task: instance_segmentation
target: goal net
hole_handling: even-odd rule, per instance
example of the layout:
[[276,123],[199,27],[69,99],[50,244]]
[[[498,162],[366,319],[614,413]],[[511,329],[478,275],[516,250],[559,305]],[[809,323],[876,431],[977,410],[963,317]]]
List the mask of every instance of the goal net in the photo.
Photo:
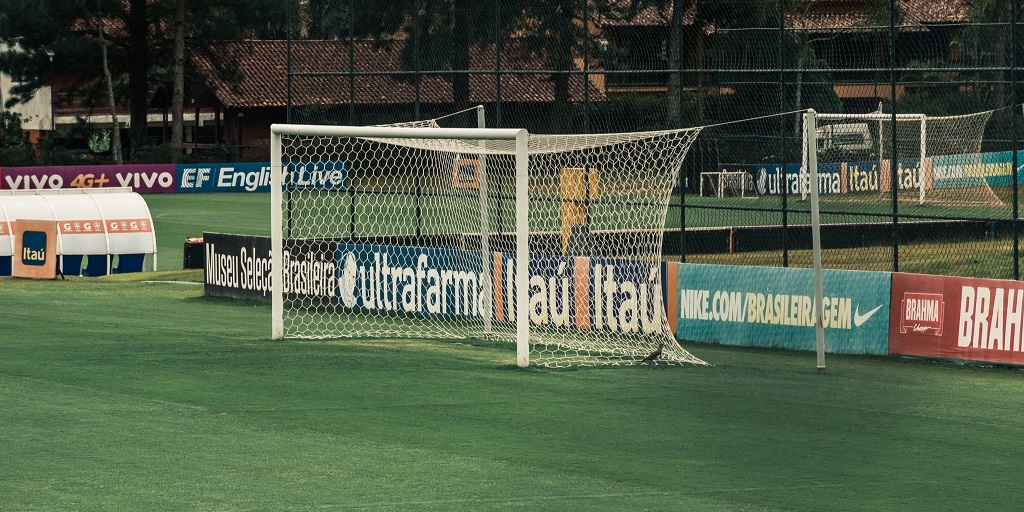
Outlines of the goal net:
[[757,197],[752,176],[748,171],[711,171],[700,173],[700,196],[717,197],[721,198],[728,197]]
[[[861,200],[866,201],[891,200],[894,192],[900,201],[922,204],[1002,206],[1002,202],[987,182],[980,155],[983,134],[991,111],[974,114],[936,117],[916,114],[886,114],[840,114],[818,113],[816,130],[819,186],[823,201]],[[801,173],[801,195],[806,200],[808,188],[806,153]]]
[[273,330],[274,338],[392,338],[493,339],[516,343],[517,363],[550,366],[636,364],[664,343],[660,362],[704,364],[681,347],[668,328],[661,256],[663,232],[670,194],[683,158],[699,130],[593,135],[529,135],[525,130],[273,125],[271,143],[272,186]]

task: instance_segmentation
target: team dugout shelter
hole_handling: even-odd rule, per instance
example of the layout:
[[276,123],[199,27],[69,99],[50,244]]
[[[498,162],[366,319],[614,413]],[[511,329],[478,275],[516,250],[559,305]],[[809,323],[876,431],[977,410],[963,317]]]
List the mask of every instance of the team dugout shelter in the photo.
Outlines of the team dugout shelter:
[[155,231],[148,206],[142,196],[126,188],[63,189],[57,190],[0,190],[0,276],[11,276],[15,244],[15,229],[19,219],[56,222],[57,242],[56,248],[58,269],[65,275],[99,276],[115,273],[141,272],[145,264],[147,255],[151,255],[151,270],[157,269],[157,248]]

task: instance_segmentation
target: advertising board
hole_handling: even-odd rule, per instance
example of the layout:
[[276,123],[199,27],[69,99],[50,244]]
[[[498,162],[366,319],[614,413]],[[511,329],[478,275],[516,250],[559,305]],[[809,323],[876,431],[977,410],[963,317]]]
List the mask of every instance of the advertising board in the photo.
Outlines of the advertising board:
[[0,188],[11,190],[42,190],[51,189],[129,187],[136,193],[172,193],[176,191],[177,178],[175,164],[138,164],[134,165],[47,166],[31,167],[4,167]]
[[[487,305],[485,282],[493,282],[493,319],[511,322],[515,320],[515,255],[494,252],[488,260],[486,270],[479,250],[357,244],[329,241],[284,240],[284,300],[319,306],[344,308],[353,311],[467,318],[483,318]],[[667,330],[661,278],[662,263],[596,258],[551,256],[531,258],[529,270],[529,312],[532,325],[607,332],[658,333]],[[204,234],[205,264],[204,279],[206,295],[269,301],[271,279],[270,238],[208,233]]]
[[257,162],[255,163],[226,163],[182,164],[177,165],[178,192],[184,193],[207,192],[269,192],[271,177],[269,162]]
[[1024,283],[1013,281],[899,273],[892,275],[892,294],[889,333],[889,354],[1010,364],[1024,364]]
[[15,240],[15,249],[12,261],[12,276],[17,277],[43,279],[54,279],[56,275],[56,252],[57,229],[56,222],[49,220],[39,220],[19,219],[14,222]]
[[[682,264],[679,269],[679,300],[676,338],[688,340],[747,346],[774,347],[798,350],[815,350],[813,273],[810,269],[691,264]],[[824,298],[823,302],[826,351],[833,353],[886,354],[890,273],[826,270],[823,274]]]

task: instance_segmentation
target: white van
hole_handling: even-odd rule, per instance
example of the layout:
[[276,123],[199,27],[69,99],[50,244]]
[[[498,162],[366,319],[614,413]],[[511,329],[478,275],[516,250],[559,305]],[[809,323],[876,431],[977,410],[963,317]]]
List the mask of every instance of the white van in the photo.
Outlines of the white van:
[[870,150],[873,146],[872,136],[867,123],[844,123],[821,126],[816,131],[819,146],[821,150],[836,149],[848,151]]

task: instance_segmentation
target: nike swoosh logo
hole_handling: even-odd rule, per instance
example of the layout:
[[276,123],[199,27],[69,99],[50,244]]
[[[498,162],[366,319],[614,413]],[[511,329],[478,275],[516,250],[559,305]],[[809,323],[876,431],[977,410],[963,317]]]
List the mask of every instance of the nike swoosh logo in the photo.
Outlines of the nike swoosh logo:
[[880,305],[875,308],[869,311],[862,315],[859,312],[859,305],[856,309],[853,321],[854,325],[858,327],[865,323],[868,319],[882,307],[882,305]]

